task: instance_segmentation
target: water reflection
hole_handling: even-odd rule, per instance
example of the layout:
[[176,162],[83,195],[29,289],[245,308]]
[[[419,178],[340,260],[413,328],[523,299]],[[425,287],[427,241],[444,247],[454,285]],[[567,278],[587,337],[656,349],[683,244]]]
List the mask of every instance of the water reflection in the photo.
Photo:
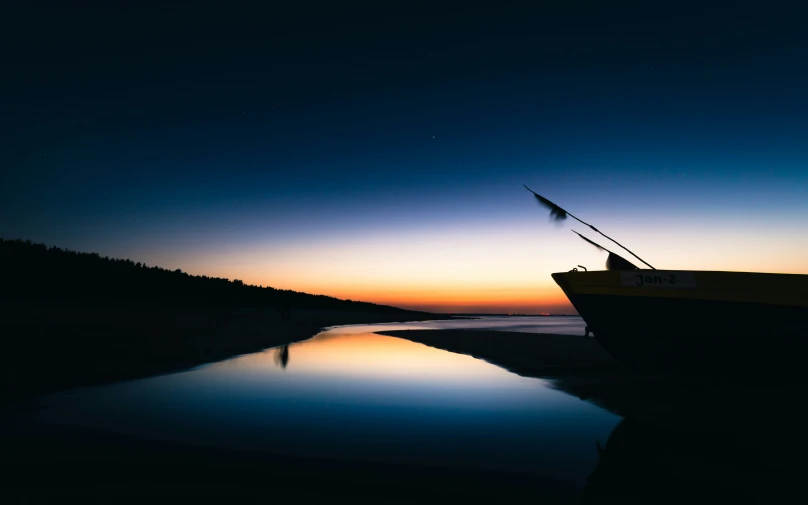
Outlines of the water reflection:
[[[545,380],[523,377],[469,356],[451,353],[401,339],[376,335],[372,331],[397,325],[369,325],[335,328],[305,342],[212,364],[187,372],[52,395],[39,401],[41,408],[0,435],[6,455],[0,473],[13,481],[37,488],[36,478],[47,478],[48,486],[112,486],[122,490],[162,481],[176,494],[204,494],[233,488],[265,496],[272,482],[289,482],[307,476],[326,495],[364,493],[383,501],[398,497],[420,502],[447,501],[448,496],[508,501],[538,489],[546,501],[568,501],[581,493],[598,460],[596,443],[605,444],[619,417],[550,387]],[[429,490],[438,489],[441,493],[430,497]]]
[[789,503],[791,497],[804,493],[804,476],[808,474],[808,466],[804,458],[808,445],[805,428],[808,415],[794,399],[800,390],[795,384],[781,384],[726,380],[722,382],[697,378],[685,379],[633,376],[614,376],[603,378],[566,378],[553,381],[556,388],[598,404],[624,417],[600,452],[599,462],[588,480],[581,503],[681,503],[697,496],[708,502],[734,502]]
[[[407,329],[407,324],[336,327],[310,340],[206,366],[189,372],[57,394],[41,399],[37,409],[1,420],[0,445],[4,448],[0,474],[3,490],[19,487],[25,493],[65,487],[153,492],[167,488],[176,495],[209,497],[214,493],[279,497],[286,484],[306,478],[318,485],[304,487],[297,499],[322,492],[325,497],[360,494],[377,503],[399,498],[421,503],[487,499],[497,502],[524,502],[523,494],[549,503],[679,503],[701,497],[710,502],[743,501],[778,503],[803,493],[807,417],[800,405],[800,387],[789,384],[631,376],[619,371],[550,379],[528,377],[529,346],[493,346],[476,358],[370,332],[382,329]],[[520,321],[482,321],[490,326],[519,327]]]
[[279,366],[284,369],[287,367],[289,360],[289,345],[283,345],[282,347],[276,348],[274,352],[274,356],[275,364]]
[[651,503],[686,503],[696,497],[706,503],[786,503],[790,497],[802,494],[805,468],[800,461],[789,460],[786,454],[779,454],[781,447],[760,445],[758,441],[725,432],[683,431],[679,429],[624,419],[613,432],[602,451],[596,468],[589,478],[581,500],[581,504],[618,503],[630,504]]
[[709,502],[748,501],[779,504],[803,493],[808,417],[800,406],[801,391],[797,385],[762,383],[758,380],[688,380],[627,375],[621,371],[548,379],[527,376],[528,345],[493,346],[475,357],[447,352],[398,338],[375,335],[372,331],[407,325],[368,325],[333,329],[307,341],[241,357],[182,373],[43,397],[39,406],[2,430],[2,478],[28,491],[56,486],[100,486],[151,491],[166,485],[174,494],[207,496],[221,491],[268,496],[291,489],[277,483],[298,482],[302,475],[314,482],[298,498],[321,492],[328,496],[363,494],[375,502],[398,498],[425,503],[471,499],[521,503],[524,493],[539,502],[647,504],[688,502],[697,497]]
[[[808,450],[808,413],[797,399],[802,396],[802,384],[755,376],[715,378],[634,375],[620,369],[603,369],[598,371],[579,370],[547,380],[552,387],[605,409],[623,418],[604,445],[597,444],[599,459],[580,498],[581,503],[617,503],[624,504],[681,503],[698,497],[708,502],[749,501],[764,503],[791,503],[790,497],[804,494],[804,478],[808,473],[808,462],[804,456]],[[535,349],[518,339],[503,339],[508,345],[500,345],[495,338],[482,347],[472,340],[460,342],[447,337],[447,344],[526,377],[536,376]]]

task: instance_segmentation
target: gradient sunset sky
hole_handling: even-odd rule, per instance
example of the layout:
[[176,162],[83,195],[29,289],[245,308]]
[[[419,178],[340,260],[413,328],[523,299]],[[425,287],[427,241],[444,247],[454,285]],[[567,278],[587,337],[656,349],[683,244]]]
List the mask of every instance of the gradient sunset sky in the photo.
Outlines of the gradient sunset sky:
[[78,7],[55,1],[49,7],[4,9],[0,147],[0,238],[16,238],[279,288],[441,312],[574,312],[549,275],[581,265],[602,270],[606,257],[568,230],[588,231],[573,221],[553,225],[523,184],[624,243],[657,268],[808,273],[808,35],[800,2],[737,2],[667,3],[553,3],[546,6],[447,8],[409,3],[314,3],[250,12],[222,3],[220,9],[140,2]]

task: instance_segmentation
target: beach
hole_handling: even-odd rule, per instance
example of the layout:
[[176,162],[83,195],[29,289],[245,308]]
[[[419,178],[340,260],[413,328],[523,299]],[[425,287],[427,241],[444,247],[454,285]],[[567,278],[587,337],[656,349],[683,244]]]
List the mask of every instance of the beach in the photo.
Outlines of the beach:
[[448,330],[408,330],[380,331],[376,333],[405,339],[452,352],[469,355],[501,367],[516,374],[531,377],[553,377],[574,374],[609,373],[622,370],[621,366],[592,338],[564,335],[507,331],[447,329]]

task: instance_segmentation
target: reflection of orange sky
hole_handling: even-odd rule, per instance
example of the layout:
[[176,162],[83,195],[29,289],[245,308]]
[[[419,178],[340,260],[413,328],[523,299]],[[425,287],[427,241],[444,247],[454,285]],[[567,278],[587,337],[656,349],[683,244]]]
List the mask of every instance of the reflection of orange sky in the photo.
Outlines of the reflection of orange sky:
[[[498,367],[469,356],[447,352],[403,339],[378,335],[360,330],[360,334],[353,334],[338,330],[324,333],[310,340],[290,345],[288,369],[298,373],[337,376],[390,378],[414,381],[439,379],[443,381],[477,381],[492,377],[525,380]],[[235,367],[260,370],[276,370],[275,349],[249,355],[213,365],[219,367]]]

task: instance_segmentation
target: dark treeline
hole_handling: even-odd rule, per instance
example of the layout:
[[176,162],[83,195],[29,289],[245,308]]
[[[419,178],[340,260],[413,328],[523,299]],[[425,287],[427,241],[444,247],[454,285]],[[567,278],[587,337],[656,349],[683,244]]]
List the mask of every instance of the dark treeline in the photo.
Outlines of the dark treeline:
[[18,240],[0,239],[0,298],[33,301],[117,302],[202,304],[250,307],[288,307],[369,312],[408,311],[393,307],[286,290],[244,284],[241,280],[192,275],[178,269],[173,271],[125,259],[102,257],[95,253],[84,253]]

